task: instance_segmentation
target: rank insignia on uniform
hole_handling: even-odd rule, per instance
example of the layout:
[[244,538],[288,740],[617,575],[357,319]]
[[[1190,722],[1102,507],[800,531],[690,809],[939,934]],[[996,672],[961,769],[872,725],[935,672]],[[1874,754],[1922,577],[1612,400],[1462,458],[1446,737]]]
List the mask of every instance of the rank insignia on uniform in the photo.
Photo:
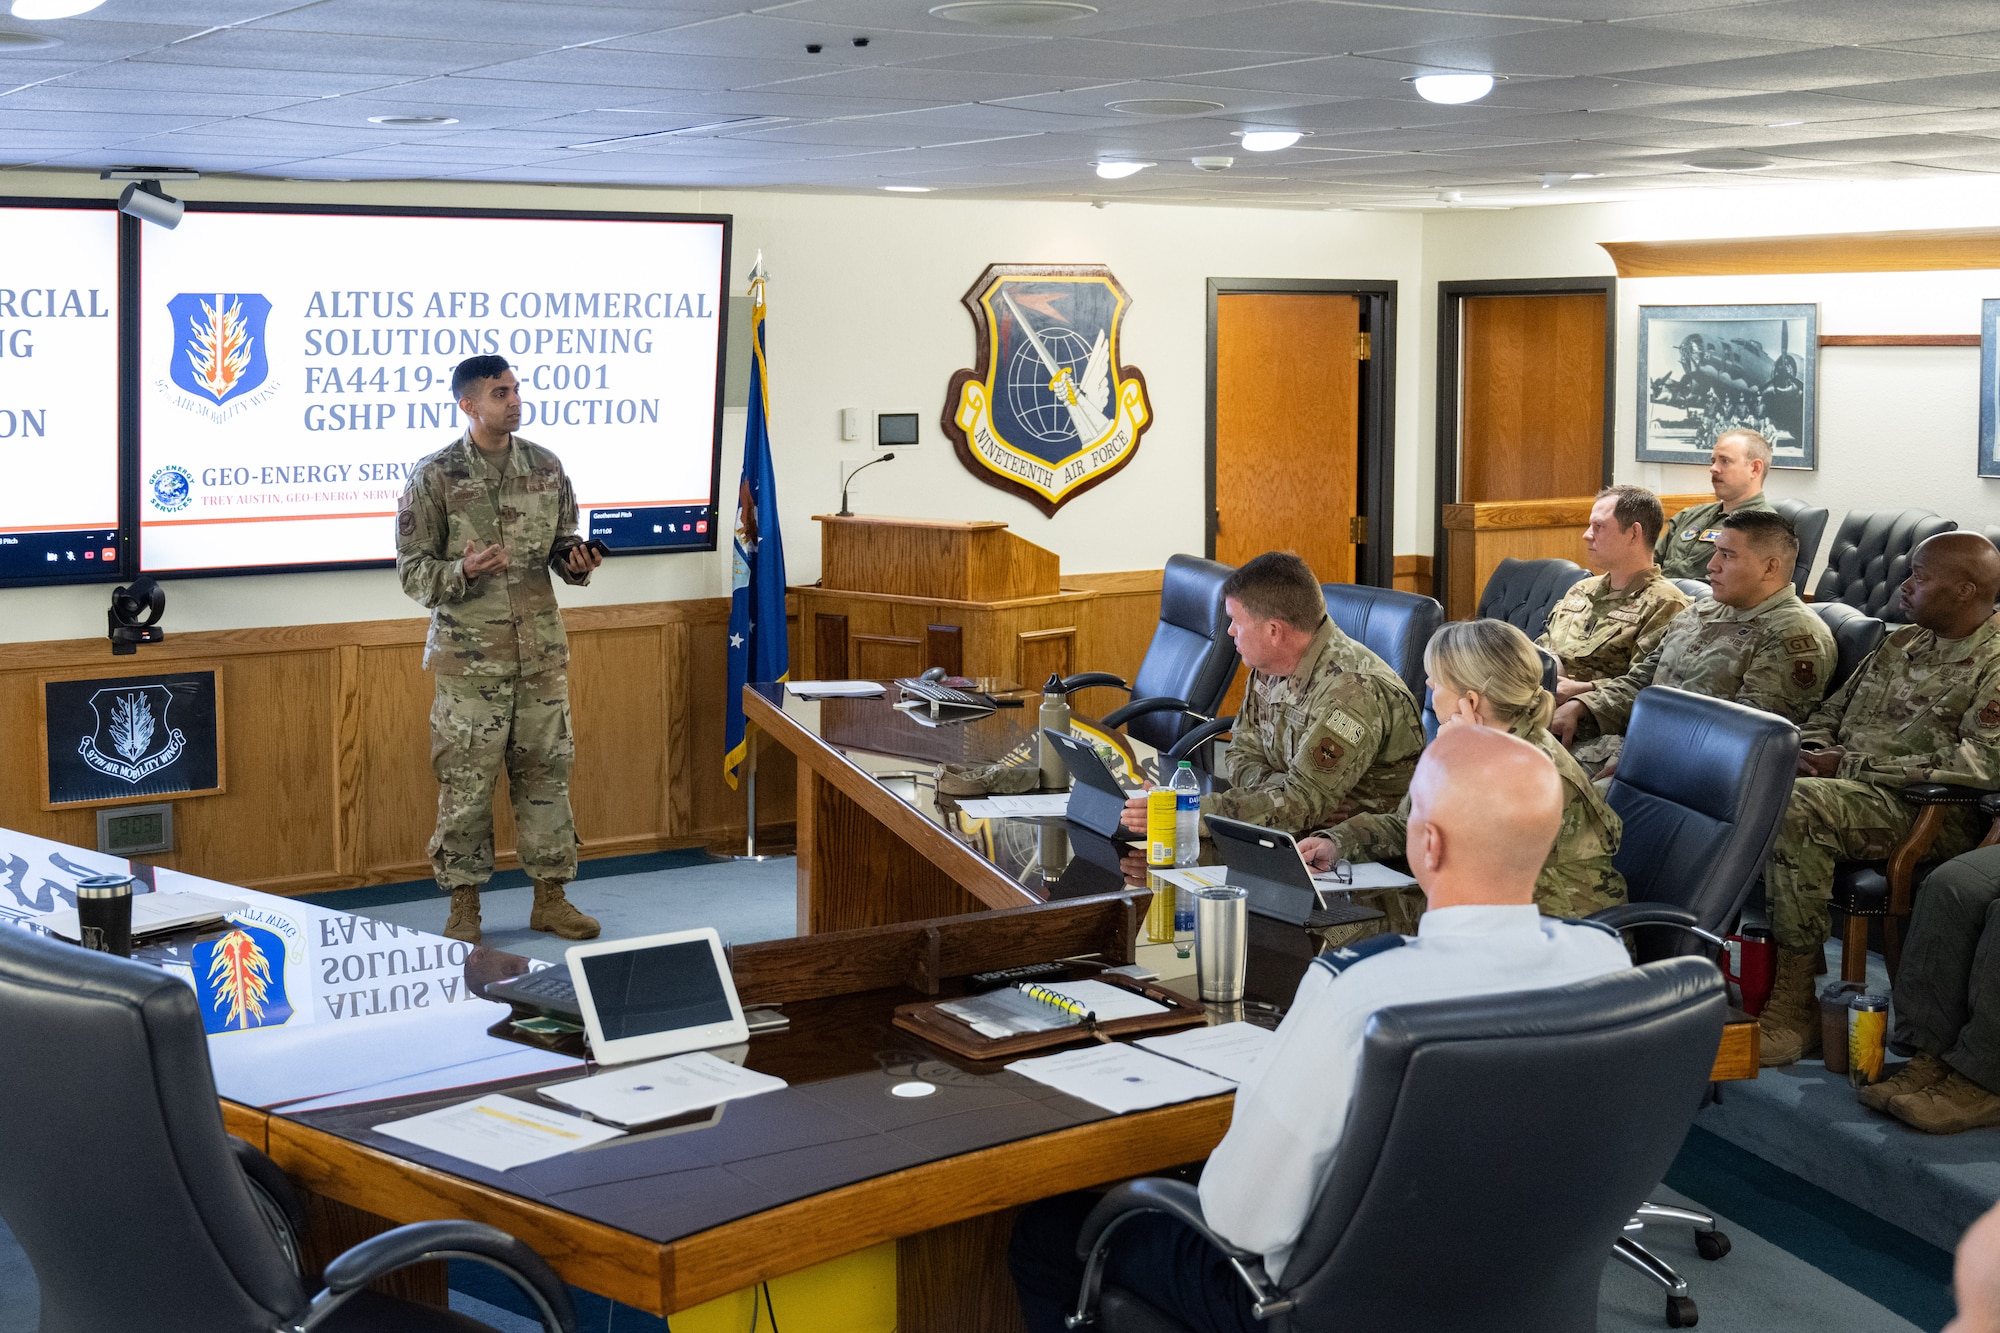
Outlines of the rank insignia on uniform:
[[1809,687],[1815,684],[1817,678],[1815,665],[1812,661],[1803,659],[1795,661],[1793,669],[1793,678],[1800,687]]
[[1978,718],[1980,726],[1985,729],[2000,728],[2000,699],[1993,699],[1988,701],[1980,711]]
[[1144,378],[1136,368],[1119,364],[1121,323],[1131,299],[1106,266],[1096,265],[991,264],[961,299],[976,326],[978,364],[951,377],[941,425],[964,465],[985,483],[1019,495],[1051,517],[1068,500],[1110,477],[1131,460],[1152,418]]
[[1360,961],[1409,944],[1409,939],[1401,934],[1387,933],[1368,937],[1350,944],[1321,953],[1314,960],[1314,964],[1337,976]]
[[1336,769],[1345,756],[1347,750],[1330,736],[1321,738],[1314,750],[1314,763],[1319,769],[1329,771]]

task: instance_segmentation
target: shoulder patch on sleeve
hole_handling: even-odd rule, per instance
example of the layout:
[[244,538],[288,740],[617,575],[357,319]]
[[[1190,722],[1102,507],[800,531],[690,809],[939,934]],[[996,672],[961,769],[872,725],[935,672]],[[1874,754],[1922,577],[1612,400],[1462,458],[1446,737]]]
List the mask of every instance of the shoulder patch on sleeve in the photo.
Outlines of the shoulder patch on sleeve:
[[407,507],[399,512],[397,524],[398,530],[401,535],[407,536],[413,533],[415,529],[415,516],[413,511]]
[[1345,741],[1350,745],[1356,745],[1362,741],[1364,730],[1360,722],[1342,710],[1336,708],[1329,711],[1324,724],[1331,733]]
[[1988,700],[1978,713],[1978,722],[1981,728],[1989,731],[2000,727],[2000,698]]
[[1320,967],[1337,976],[1363,960],[1409,944],[1407,937],[1392,932],[1366,938],[1354,943],[1320,953],[1314,960],[1314,966]]
[[1812,652],[1817,646],[1816,640],[1809,634],[1802,634],[1788,637],[1785,642],[1786,651],[1795,655]]
[[1817,668],[1813,661],[1801,658],[1794,661],[1792,674],[1795,684],[1802,688],[1809,688],[1817,683]]

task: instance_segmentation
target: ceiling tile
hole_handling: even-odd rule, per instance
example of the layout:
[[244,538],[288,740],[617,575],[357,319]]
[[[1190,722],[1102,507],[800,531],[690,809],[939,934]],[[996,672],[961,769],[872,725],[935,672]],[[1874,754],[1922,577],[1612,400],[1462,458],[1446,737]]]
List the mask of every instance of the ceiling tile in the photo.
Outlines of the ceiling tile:
[[591,47],[562,50],[490,65],[479,72],[480,76],[509,80],[630,86],[688,90],[720,90],[746,87],[819,72],[803,58],[795,61],[738,59],[718,56],[692,57]]
[[[338,95],[380,86],[386,77],[377,73],[241,68],[205,70],[177,64],[130,61],[120,61],[91,67],[65,77],[61,85],[66,87],[175,92],[218,87],[233,93],[288,93],[295,98]],[[4,80],[4,67],[0,67],[0,80]]]
[[61,44],[19,52],[21,58],[84,62],[114,60],[159,48],[177,40],[189,38],[199,31],[198,27],[151,23],[90,22],[82,19],[68,19],[30,25],[22,24],[10,25],[16,30],[31,30],[35,35],[54,37]]
[[1417,101],[1416,95],[1405,79],[1422,71],[1418,66],[1370,57],[1341,56],[1301,58],[1239,67],[1168,80],[1218,88],[1233,88],[1274,93],[1288,93],[1308,98],[1351,98],[1369,96],[1403,96]]
[[1869,48],[1821,47],[1813,49],[1753,57],[1714,60],[1704,63],[1631,70],[1631,78],[1648,82],[1769,91],[1809,91],[1905,80],[1937,81],[1938,76],[1979,75],[1992,66],[1984,62]]
[[1780,0],[1767,4],[1751,4],[1658,16],[1642,22],[1645,27],[1785,41],[1803,33],[1822,45],[1861,45],[1901,39],[1931,38],[1990,30],[1997,16],[1992,0],[1839,0]]
[[1523,77],[1501,80],[1480,105],[1555,111],[1611,111],[1656,106],[1707,97],[1710,90],[1635,81],[1619,77],[1574,76],[1545,78]]
[[1209,52],[1189,48],[1083,38],[1073,40],[1036,42],[914,63],[913,67],[1004,74],[1016,73],[1069,78],[1118,79],[1146,79],[1190,75],[1284,58],[1284,52]]
[[1989,19],[1989,30],[1940,38],[1931,38],[1875,43],[1883,48],[1975,58],[2000,59],[2000,30],[1992,30],[1990,26],[1993,20]]
[[[1058,40],[1100,35],[1178,19],[1249,9],[1268,4],[1271,0],[1090,0],[1098,12],[1078,20],[996,29],[1007,34]],[[874,27],[949,33],[980,30],[962,22],[932,17],[927,11],[937,0],[807,0],[803,3],[756,7],[792,18],[852,27],[858,32]]]
[[531,0],[425,0],[419,5],[399,0],[320,0],[283,10],[254,23],[257,29],[374,37],[389,33],[402,38],[422,38],[455,42],[471,39],[542,49],[632,35],[675,21],[691,21],[704,16],[697,12],[672,17],[594,3],[570,4],[535,3]]
[[1414,45],[1390,53],[1397,59],[1447,70],[1472,70],[1552,76],[1605,74],[1754,55],[1767,56],[1804,48],[1812,43],[1801,41],[1780,42],[1648,29],[1631,24],[1581,24],[1498,37]]
[[1333,99],[1305,97],[1294,93],[1273,93],[1189,83],[1135,81],[1068,91],[1010,98],[997,104],[1018,108],[1125,121],[1160,119],[1156,117],[1137,117],[1109,109],[1111,103],[1154,100],[1180,100],[1207,101],[1219,104],[1220,109],[1204,114],[1225,116],[1274,110]]
[[1760,150],[1771,156],[1782,158],[1801,158],[1819,161],[1851,161],[1855,162],[1909,160],[2000,150],[2000,140],[1969,136],[1937,135],[1890,135],[1853,139],[1765,146]]
[[[1662,109],[1661,113],[1679,119],[1743,126],[1769,126],[1779,122],[1815,123],[1860,120],[1909,114],[1907,106],[1866,100],[1855,96],[1798,91],[1678,101]],[[1867,93],[1866,84],[1849,91]]]
[[1548,26],[1534,21],[1401,8],[1383,5],[1296,0],[1284,3],[1120,30],[1118,39],[1221,51],[1254,49],[1292,53],[1334,55],[1407,46],[1425,42],[1494,36]]
[[1903,81],[1871,83],[1867,86],[1845,89],[1847,93],[1873,101],[1929,107],[1991,108],[2000,105],[2000,68],[1989,71]]
[[[816,66],[877,67],[993,49],[1035,44],[1035,39],[1007,35],[1006,30],[952,23],[950,32],[925,32],[900,29],[883,30],[805,21],[766,14],[739,14],[696,22],[604,43],[608,49],[649,51],[690,55],[806,61]],[[865,48],[852,45],[856,36],[868,39]],[[820,53],[808,54],[808,45],[821,45]]]
[[1063,91],[1081,83],[1097,86],[1114,80],[1083,80],[1019,75],[981,74],[953,71],[891,67],[878,69],[847,69],[755,86],[757,90],[812,97],[834,98],[897,99],[940,104],[999,99]]
[[66,80],[44,84],[0,98],[0,110],[40,110],[78,112],[123,112],[201,117],[222,117],[271,111],[298,103],[297,96],[255,95],[198,91],[176,92],[78,88]]

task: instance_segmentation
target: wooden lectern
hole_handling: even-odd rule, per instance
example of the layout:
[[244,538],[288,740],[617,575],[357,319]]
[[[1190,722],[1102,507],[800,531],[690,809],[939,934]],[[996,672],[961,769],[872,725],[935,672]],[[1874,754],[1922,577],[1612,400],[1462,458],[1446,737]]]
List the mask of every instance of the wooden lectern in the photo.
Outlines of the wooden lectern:
[[797,679],[882,679],[914,676],[935,665],[949,674],[1038,685],[1052,672],[1067,675],[1079,670],[1079,623],[1098,593],[1061,588],[1058,555],[1018,537],[997,521],[815,515],[822,528],[822,576],[819,586],[798,588],[800,664],[791,673]]

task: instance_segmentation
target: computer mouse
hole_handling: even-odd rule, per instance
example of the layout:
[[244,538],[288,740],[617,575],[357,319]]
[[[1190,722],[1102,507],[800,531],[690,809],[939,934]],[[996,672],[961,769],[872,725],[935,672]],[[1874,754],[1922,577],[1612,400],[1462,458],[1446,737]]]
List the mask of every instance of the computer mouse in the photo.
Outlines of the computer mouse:
[[936,682],[942,680],[947,674],[945,668],[938,666],[933,666],[922,673],[919,679],[925,682]]

